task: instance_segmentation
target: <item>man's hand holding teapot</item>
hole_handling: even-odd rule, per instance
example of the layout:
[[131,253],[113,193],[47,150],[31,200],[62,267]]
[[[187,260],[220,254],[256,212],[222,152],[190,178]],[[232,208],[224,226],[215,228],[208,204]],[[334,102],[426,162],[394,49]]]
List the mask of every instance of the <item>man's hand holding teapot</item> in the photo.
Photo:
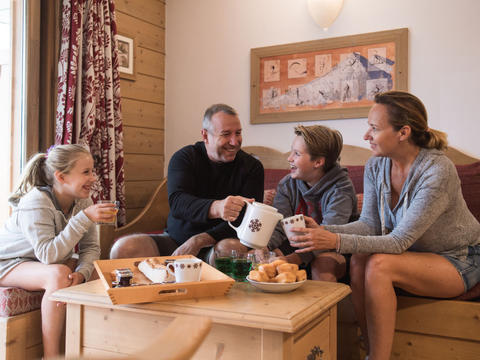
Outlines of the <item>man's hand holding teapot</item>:
[[222,200],[216,200],[211,204],[209,214],[209,218],[220,218],[226,221],[232,221],[236,220],[240,213],[240,212],[245,205],[245,201],[252,203],[255,200],[252,198],[247,198],[240,196],[228,196]]

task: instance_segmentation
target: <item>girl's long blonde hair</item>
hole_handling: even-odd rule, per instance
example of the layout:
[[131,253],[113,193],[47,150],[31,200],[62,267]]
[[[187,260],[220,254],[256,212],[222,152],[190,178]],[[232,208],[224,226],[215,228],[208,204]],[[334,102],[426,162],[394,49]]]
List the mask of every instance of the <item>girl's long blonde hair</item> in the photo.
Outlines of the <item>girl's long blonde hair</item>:
[[39,153],[35,155],[29,160],[22,173],[19,183],[14,191],[7,200],[12,203],[17,203],[20,199],[23,196],[36,186],[52,186],[54,182],[54,172],[58,171],[65,174],[69,173],[74,166],[80,155],[84,154],[91,156],[89,151],[81,145],[75,144],[69,144],[65,145],[58,145],[53,147],[46,153]]

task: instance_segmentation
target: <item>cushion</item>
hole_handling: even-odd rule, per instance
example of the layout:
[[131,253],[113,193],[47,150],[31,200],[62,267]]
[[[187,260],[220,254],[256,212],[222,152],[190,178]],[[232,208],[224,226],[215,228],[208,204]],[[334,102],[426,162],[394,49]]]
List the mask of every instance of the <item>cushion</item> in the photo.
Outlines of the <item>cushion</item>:
[[357,193],[356,198],[357,196],[357,208],[358,214],[361,214],[363,203],[363,193]]
[[263,202],[264,204],[272,206],[273,204],[273,200],[276,194],[276,189],[265,189],[264,192]]
[[346,166],[350,179],[351,179],[355,189],[355,192],[358,194],[363,193],[363,180],[364,166],[359,165],[359,166],[354,165],[356,166],[351,165],[353,166]]
[[44,291],[38,291],[32,292],[24,290],[19,288],[11,287],[0,287],[0,316],[5,317],[12,316],[28,312],[34,310],[39,309],[41,305],[41,301],[44,293]]
[[462,190],[463,195],[469,209],[479,222],[480,220],[480,161],[474,163],[466,165],[456,165],[457,171],[461,182]]
[[264,172],[264,189],[276,189],[279,182],[283,177],[290,173],[290,169],[265,169]]
[[463,294],[456,298],[456,300],[469,300],[480,301],[480,283],[476,283],[478,284],[476,285],[467,292],[464,294]]

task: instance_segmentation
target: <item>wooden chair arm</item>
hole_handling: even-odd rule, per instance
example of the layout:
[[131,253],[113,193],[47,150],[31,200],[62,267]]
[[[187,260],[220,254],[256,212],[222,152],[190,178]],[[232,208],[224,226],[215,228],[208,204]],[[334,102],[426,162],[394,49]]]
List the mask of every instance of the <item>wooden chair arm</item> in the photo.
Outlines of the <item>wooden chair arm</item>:
[[163,230],[166,226],[167,219],[169,211],[167,184],[167,179],[165,178],[158,186],[146,206],[137,217],[127,224],[119,228],[109,225],[97,225],[100,246],[101,248],[101,259],[108,259],[110,249],[115,239],[128,234],[137,233],[153,232]]

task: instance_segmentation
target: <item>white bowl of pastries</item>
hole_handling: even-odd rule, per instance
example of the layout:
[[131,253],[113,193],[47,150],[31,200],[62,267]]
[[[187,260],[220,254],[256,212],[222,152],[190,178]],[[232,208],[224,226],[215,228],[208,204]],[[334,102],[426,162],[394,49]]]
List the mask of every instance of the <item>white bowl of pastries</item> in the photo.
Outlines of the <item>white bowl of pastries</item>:
[[263,291],[277,293],[293,291],[305,283],[306,279],[306,274],[305,270],[299,270],[297,265],[288,263],[283,260],[279,259],[267,264],[259,264],[257,270],[252,270],[247,277],[249,283]]

